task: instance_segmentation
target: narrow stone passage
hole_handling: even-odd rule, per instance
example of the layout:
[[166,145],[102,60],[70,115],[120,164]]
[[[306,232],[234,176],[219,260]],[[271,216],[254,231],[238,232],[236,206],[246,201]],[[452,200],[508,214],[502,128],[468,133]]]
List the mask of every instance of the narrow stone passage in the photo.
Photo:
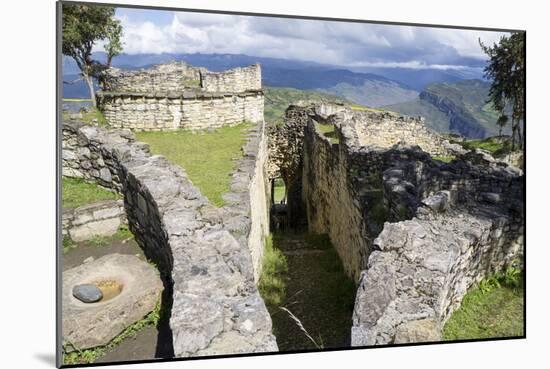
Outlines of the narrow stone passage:
[[[286,259],[288,269],[283,278],[286,284],[285,297],[279,305],[268,304],[268,309],[272,317],[274,333],[281,351],[289,351],[311,349],[346,347],[350,345],[350,331],[352,323],[352,314],[355,295],[355,287],[353,283],[344,273],[341,262],[326,235],[315,235],[300,233],[285,232],[273,234],[273,246],[281,251]],[[311,337],[309,339],[296,321],[292,318],[290,312],[298,319]]]

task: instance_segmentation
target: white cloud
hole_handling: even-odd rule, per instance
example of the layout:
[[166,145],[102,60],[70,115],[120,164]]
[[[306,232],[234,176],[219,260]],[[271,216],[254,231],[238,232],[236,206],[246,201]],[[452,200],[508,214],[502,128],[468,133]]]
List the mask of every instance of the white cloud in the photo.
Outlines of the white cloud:
[[[478,44],[478,38],[489,45],[498,40],[502,34],[495,32],[445,29],[418,27],[308,20],[288,19],[268,17],[253,17],[229,15],[175,12],[170,23],[158,25],[150,21],[134,21],[126,15],[118,16],[123,26],[124,52],[131,54],[148,53],[238,53],[259,56],[315,61],[321,63],[360,67],[390,66],[420,69],[460,69],[469,66],[477,67],[486,58]],[[96,49],[102,49],[103,45],[97,44]]]

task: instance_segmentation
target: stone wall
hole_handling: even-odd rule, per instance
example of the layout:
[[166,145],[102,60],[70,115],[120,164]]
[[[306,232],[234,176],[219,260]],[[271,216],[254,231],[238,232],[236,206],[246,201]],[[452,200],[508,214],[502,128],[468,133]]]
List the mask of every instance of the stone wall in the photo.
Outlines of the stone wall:
[[116,128],[125,128],[151,131],[185,129],[197,130],[202,129],[210,129],[239,124],[245,121],[256,123],[263,121],[264,107],[264,98],[261,81],[261,68],[259,64],[241,68],[237,68],[222,72],[210,72],[203,68],[193,67],[185,63],[170,63],[136,71],[129,71],[113,68],[107,69],[101,77],[103,90],[97,92],[98,107],[103,113],[108,123]]
[[262,86],[261,75],[261,68],[259,64],[255,64],[247,67],[237,68],[222,72],[215,72],[203,71],[201,74],[201,85],[204,90],[210,92],[240,92],[261,90]]
[[110,125],[116,128],[127,128],[135,130],[153,131],[183,129],[211,129],[239,124],[245,121],[256,123],[263,121],[264,105],[264,97],[261,91],[232,94],[197,92],[171,93],[167,94],[145,93],[114,93],[101,91],[97,93],[98,105]]
[[[444,141],[425,142],[426,134],[417,141],[395,140],[395,131],[401,131],[400,125],[411,122],[407,118],[390,120],[398,128],[378,131],[378,141],[372,136],[372,143],[365,138],[366,128],[373,120],[371,116],[343,109],[326,117],[319,108],[302,108],[308,118],[303,139],[303,194],[308,212],[309,231],[328,234],[343,263],[346,272],[359,283],[353,319],[352,346],[440,340],[442,327],[453,310],[457,308],[469,287],[487,275],[511,265],[522,267],[524,240],[524,178],[521,170],[507,165],[481,152],[456,151]],[[444,154],[448,148],[457,159],[449,163],[433,160],[430,154]],[[322,125],[333,125],[332,141],[318,128]],[[425,143],[424,151],[416,143]]]
[[104,77],[105,83],[104,88],[106,91],[119,92],[139,92],[146,93],[161,92],[165,93],[170,92],[182,92],[191,88],[199,88],[201,84],[201,71],[206,71],[206,68],[197,68],[183,62],[174,62],[172,63],[156,65],[148,69],[132,70],[125,70],[117,68],[111,68],[106,71]]
[[308,228],[311,233],[328,233],[330,239],[342,261],[345,271],[354,281],[358,282],[360,273],[364,268],[369,249],[363,214],[363,205],[358,200],[358,195],[351,184],[348,172],[349,166],[347,155],[340,145],[331,143],[318,129],[317,124],[314,120],[310,120],[306,128],[304,140],[302,186],[307,212]]
[[416,118],[407,116],[400,116],[393,113],[385,112],[366,112],[358,111],[353,113],[350,118],[352,120],[359,139],[359,144],[363,146],[369,145],[379,148],[389,148],[395,144],[402,143],[418,145],[422,150],[432,155],[450,155],[465,152],[460,146],[451,144],[441,136],[428,128],[424,123],[424,119],[421,117]]
[[[155,262],[173,292],[170,322],[173,338],[174,354],[179,357],[277,351],[276,339],[271,333],[271,319],[254,283],[254,267],[249,247],[248,230],[252,228],[249,208],[234,209],[230,206],[222,209],[214,208],[189,180],[184,170],[170,163],[162,156],[152,156],[146,144],[135,141],[132,134],[125,130],[106,130],[73,122],[63,124],[63,151],[74,153],[63,160],[63,175],[79,174],[84,178],[94,180],[123,194],[129,227],[148,258]],[[232,191],[238,190],[242,199],[248,196],[251,181],[248,175],[234,176]],[[248,173],[254,173],[254,160],[242,161],[252,168]]]
[[69,208],[63,209],[62,220],[62,236],[68,236],[73,242],[79,242],[89,240],[95,236],[110,236],[117,232],[120,226],[127,223],[123,201],[121,200],[107,200],[85,205],[73,209]]
[[469,287],[491,272],[498,271],[522,259],[523,237],[523,226],[518,223],[518,219],[505,212],[498,212],[493,206],[480,206],[473,208],[451,208],[443,213],[425,210],[411,220],[395,223],[388,223],[374,243],[377,250],[370,255],[367,268],[362,274],[354,309],[352,333],[352,345],[357,346],[430,341],[440,341],[442,328],[451,314],[460,304]]
[[173,62],[153,66],[147,69],[133,70],[125,70],[117,68],[111,68],[105,71],[103,77],[104,83],[103,90],[112,92],[157,93],[179,93],[187,91],[198,90],[209,92],[236,93],[261,90],[262,86],[261,77],[261,68],[258,63],[247,67],[239,67],[221,72],[212,72],[202,67],[194,67],[184,62]]

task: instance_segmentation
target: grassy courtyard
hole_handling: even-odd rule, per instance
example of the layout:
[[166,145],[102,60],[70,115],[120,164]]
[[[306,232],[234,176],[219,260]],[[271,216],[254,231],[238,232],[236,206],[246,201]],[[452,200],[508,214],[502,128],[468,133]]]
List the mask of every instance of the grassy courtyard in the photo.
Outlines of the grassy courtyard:
[[213,131],[203,131],[197,132],[185,130],[161,132],[136,132],[137,140],[149,143],[152,153],[162,155],[172,162],[184,168],[190,179],[210,201],[213,205],[220,206],[224,204],[222,195],[230,190],[230,175],[235,166],[235,161],[242,156],[241,148],[245,142],[245,134],[250,125],[246,123],[231,127],[223,127]]
[[120,198],[119,195],[104,188],[94,183],[90,183],[78,178],[69,178],[63,177],[62,182],[62,208],[76,208],[88,204],[104,200],[111,200]]

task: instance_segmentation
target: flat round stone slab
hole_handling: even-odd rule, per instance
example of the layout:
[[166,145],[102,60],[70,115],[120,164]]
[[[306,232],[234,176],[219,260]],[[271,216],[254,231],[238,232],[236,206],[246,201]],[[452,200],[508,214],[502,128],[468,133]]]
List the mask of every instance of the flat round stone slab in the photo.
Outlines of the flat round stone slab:
[[[62,276],[62,327],[64,347],[67,352],[105,345],[130,325],[143,318],[153,310],[160,297],[163,287],[158,270],[146,262],[133,255],[109,254],[87,263],[65,271]],[[103,281],[111,281],[121,285],[120,293],[112,298],[90,303],[84,303],[73,295],[74,286],[89,285],[96,285]]]
[[92,284],[80,284],[82,285],[77,285],[73,287],[72,292],[73,296],[79,300],[85,303],[93,303],[98,301],[102,299],[103,297],[102,291],[96,286]]

